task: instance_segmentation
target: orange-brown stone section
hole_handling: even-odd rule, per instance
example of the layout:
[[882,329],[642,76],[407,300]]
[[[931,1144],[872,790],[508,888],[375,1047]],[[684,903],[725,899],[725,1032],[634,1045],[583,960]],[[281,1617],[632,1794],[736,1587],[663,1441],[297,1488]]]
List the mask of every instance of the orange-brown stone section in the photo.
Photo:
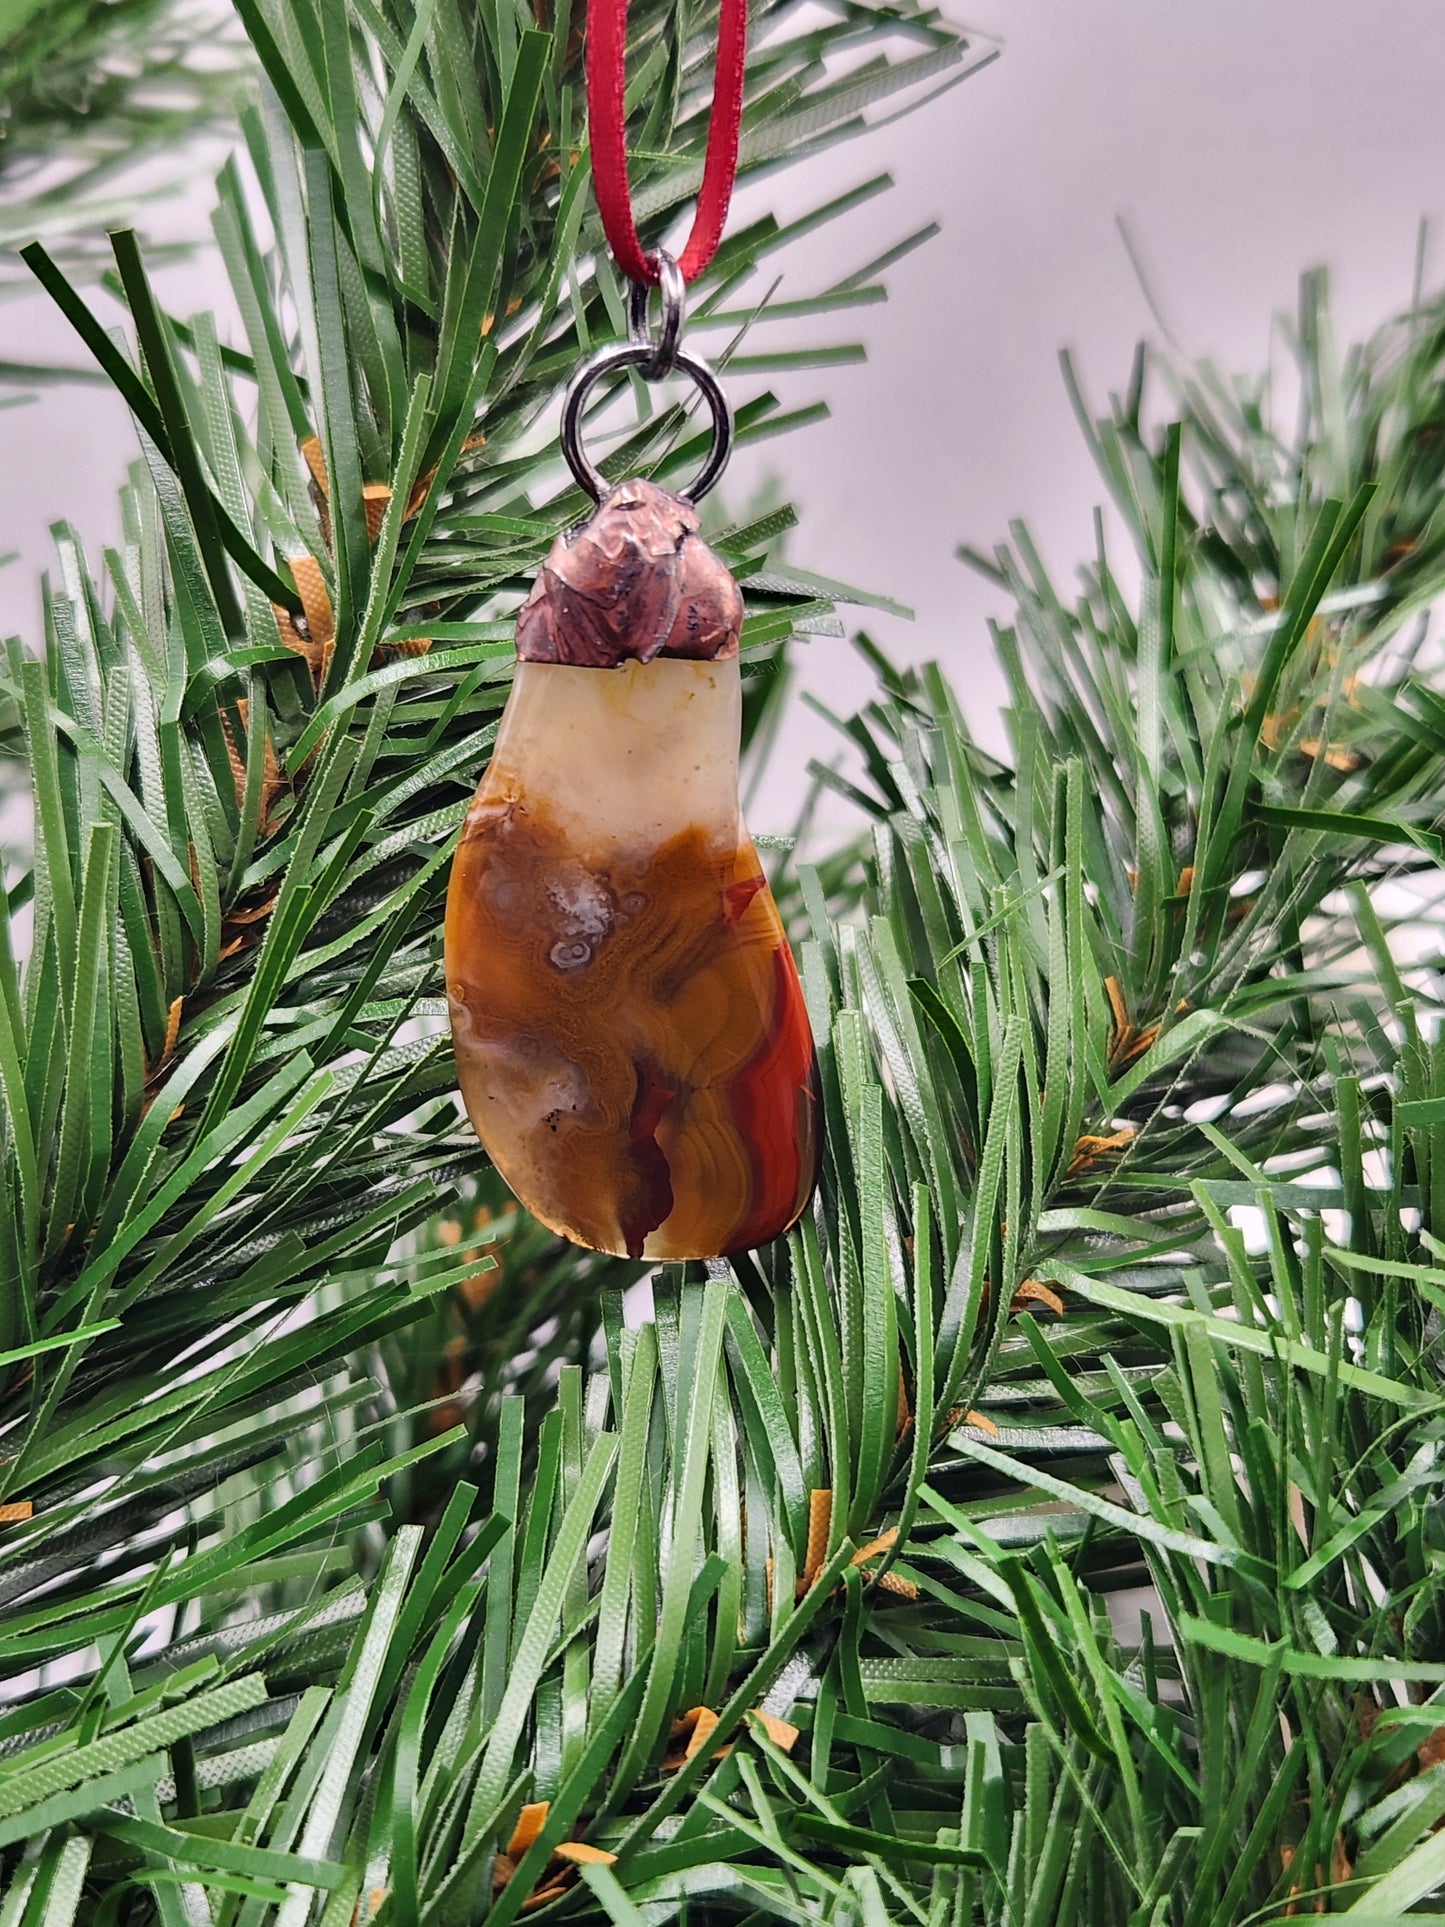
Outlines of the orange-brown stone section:
[[819,1119],[813,1046],[793,959],[749,837],[722,846],[694,827],[650,848],[614,848],[601,868],[588,867],[550,818],[511,783],[484,781],[466,823],[453,872],[446,922],[447,981],[460,1082],[472,1121],[502,1175],[536,1217],[577,1243],[620,1254],[657,1259],[703,1258],[757,1245],[785,1231],[800,1215],[816,1179]]

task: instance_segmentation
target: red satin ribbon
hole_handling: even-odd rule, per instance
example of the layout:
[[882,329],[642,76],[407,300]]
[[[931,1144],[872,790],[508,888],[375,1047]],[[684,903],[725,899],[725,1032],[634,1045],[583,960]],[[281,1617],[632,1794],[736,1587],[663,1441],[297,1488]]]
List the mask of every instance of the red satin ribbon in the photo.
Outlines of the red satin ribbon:
[[[588,0],[586,52],[587,109],[595,196],[608,244],[619,267],[634,281],[651,286],[658,282],[657,264],[642,250],[633,218],[626,166],[624,101],[627,0]],[[678,263],[685,283],[694,281],[714,256],[722,233],[736,173],[746,53],[747,0],[720,0],[717,62],[703,173],[693,225]]]

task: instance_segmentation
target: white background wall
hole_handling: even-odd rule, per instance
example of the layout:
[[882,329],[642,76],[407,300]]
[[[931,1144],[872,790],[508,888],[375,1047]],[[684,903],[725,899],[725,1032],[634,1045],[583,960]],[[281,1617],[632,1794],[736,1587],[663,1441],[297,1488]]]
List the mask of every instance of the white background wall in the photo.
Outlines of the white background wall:
[[[1115,225],[1122,213],[1139,241],[1167,317],[1186,348],[1243,369],[1261,368],[1271,351],[1270,316],[1292,303],[1299,270],[1326,261],[1335,269],[1339,333],[1368,328],[1408,299],[1418,217],[1445,217],[1445,7],[1440,0],[1095,0],[983,0],[975,24],[1005,41],[1002,59],[918,115],[757,192],[794,211],[888,167],[898,187],[792,253],[784,295],[827,283],[932,216],[944,233],[891,272],[889,306],[831,318],[816,337],[868,340],[869,363],[778,383],[791,402],[826,396],[833,419],[739,463],[738,493],[769,464],[779,469],[805,517],[792,551],[799,562],[899,597],[917,609],[917,623],[873,625],[899,655],[943,657],[981,715],[998,694],[983,621],[998,599],[951,557],[961,537],[988,547],[1017,513],[1026,517],[1061,577],[1089,550],[1096,486],[1057,373],[1057,348],[1067,342],[1098,399],[1126,378],[1133,341],[1153,324]],[[49,521],[69,513],[90,545],[115,538],[114,486],[133,449],[126,415],[104,390],[50,390],[35,407],[0,413],[0,550],[19,549],[22,560],[0,571],[0,628],[35,631],[35,572],[47,561]],[[72,342],[42,301],[0,301],[0,358],[72,358]],[[813,643],[804,676],[836,706],[865,687],[844,644]],[[210,199],[200,172],[192,194],[150,220],[153,232],[203,226]],[[829,741],[812,718],[795,716],[784,752],[795,768]],[[169,290],[181,309],[215,299],[205,263],[179,273]],[[797,782],[770,785],[768,808],[781,813]],[[1445,277],[1445,236],[1433,253]]]

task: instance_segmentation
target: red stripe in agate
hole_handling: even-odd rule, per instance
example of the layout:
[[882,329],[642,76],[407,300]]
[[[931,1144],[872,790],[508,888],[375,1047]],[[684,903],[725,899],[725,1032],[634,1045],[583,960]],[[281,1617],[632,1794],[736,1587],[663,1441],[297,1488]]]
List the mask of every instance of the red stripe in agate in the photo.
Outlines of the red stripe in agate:
[[739,921],[755,897],[765,887],[765,880],[761,872],[735,882],[723,891],[725,922],[732,923]]
[[789,951],[782,945],[774,952],[775,984],[774,1014],[763,1043],[733,1079],[730,1096],[736,1127],[748,1153],[755,1204],[751,1214],[728,1243],[731,1250],[747,1250],[773,1239],[793,1222],[812,1183],[813,1172],[803,1168],[804,1145],[815,1144],[814,1119],[804,1129],[799,1108],[817,1105],[816,1076],[812,1037],[800,984]]
[[673,1210],[674,1198],[670,1169],[665,1153],[656,1141],[656,1133],[677,1091],[663,1081],[654,1065],[643,1062],[636,1064],[637,1086],[629,1126],[629,1156],[638,1181],[635,1205],[620,1217],[620,1228],[629,1258],[641,1259],[646,1238],[663,1223]]

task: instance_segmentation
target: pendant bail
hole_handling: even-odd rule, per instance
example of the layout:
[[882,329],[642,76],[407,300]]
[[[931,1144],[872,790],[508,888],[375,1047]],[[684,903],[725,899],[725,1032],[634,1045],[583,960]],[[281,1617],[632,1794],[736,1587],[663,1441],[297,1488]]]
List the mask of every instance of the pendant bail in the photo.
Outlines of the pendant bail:
[[661,314],[657,336],[652,338],[648,330],[649,287],[645,283],[633,282],[629,292],[628,315],[629,340],[634,344],[651,346],[654,350],[652,360],[639,368],[645,380],[665,379],[677,364],[686,311],[686,286],[678,262],[664,250],[658,249],[650,259],[657,271],[657,284],[661,300]]
[[[575,480],[598,503],[609,493],[611,485],[587,455],[582,440],[582,418],[586,402],[598,381],[623,368],[634,368],[648,380],[656,379],[650,368],[654,350],[650,342],[627,341],[607,345],[576,371],[564,395],[560,439],[561,449]],[[734,417],[725,393],[709,364],[680,347],[675,351],[673,373],[686,375],[698,389],[710,412],[712,425],[711,446],[696,476],[689,483],[672,491],[681,501],[693,506],[715,485],[728,463],[734,439]]]
[[687,504],[694,504],[717,482],[730,457],[734,433],[732,410],[712,367],[680,345],[686,316],[686,284],[679,262],[660,248],[648,261],[656,267],[661,310],[656,335],[649,331],[649,285],[634,280],[628,296],[628,340],[603,347],[576,371],[564,396],[560,436],[562,451],[577,482],[599,503],[608,492],[608,483],[587,456],[582,443],[582,416],[588,398],[597,382],[620,368],[632,368],[651,384],[679,374],[691,379],[707,405],[712,421],[712,444],[696,477],[674,493]]

